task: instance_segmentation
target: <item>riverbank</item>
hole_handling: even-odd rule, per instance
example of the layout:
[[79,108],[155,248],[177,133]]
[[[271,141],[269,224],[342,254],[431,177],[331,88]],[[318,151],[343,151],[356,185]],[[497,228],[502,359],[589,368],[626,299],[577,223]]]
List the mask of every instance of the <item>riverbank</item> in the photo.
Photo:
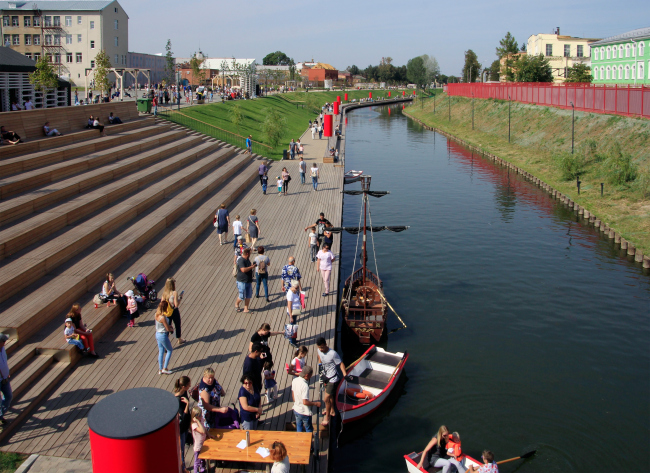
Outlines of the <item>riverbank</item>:
[[[646,255],[650,253],[650,155],[647,150],[650,145],[650,122],[646,120],[576,112],[574,156],[571,156],[571,111],[512,103],[510,127],[511,143],[508,143],[508,102],[492,100],[474,100],[474,129],[472,129],[472,100],[459,97],[448,98],[445,94],[434,100],[426,100],[422,106],[416,105],[408,108],[406,115],[464,142],[479,151],[502,159],[540,180],[597,216],[624,239],[631,242]],[[626,160],[636,168],[636,179],[615,183],[613,178]],[[581,181],[580,194],[576,185],[576,173]],[[604,185],[601,197],[601,181]],[[451,121],[448,115],[451,107]]]

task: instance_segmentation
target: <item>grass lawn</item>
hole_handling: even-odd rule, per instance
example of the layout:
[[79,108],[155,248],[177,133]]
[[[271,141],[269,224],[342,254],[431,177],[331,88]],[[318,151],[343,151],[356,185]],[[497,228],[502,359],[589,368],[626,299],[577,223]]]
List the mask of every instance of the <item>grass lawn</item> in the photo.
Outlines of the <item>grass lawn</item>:
[[10,453],[0,452],[0,473],[11,473],[15,472],[18,467],[23,463],[27,456],[14,453]]

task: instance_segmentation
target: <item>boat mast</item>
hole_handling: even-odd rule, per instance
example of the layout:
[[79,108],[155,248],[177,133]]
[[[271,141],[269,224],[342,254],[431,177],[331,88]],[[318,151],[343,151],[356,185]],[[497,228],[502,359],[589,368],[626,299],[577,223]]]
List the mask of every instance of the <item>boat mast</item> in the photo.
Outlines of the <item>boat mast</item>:
[[[367,212],[367,203],[368,197],[367,192],[369,191],[371,176],[367,175],[363,175],[361,183],[362,183],[363,196],[364,210],[364,221],[362,251],[362,266],[363,270],[362,275],[362,286],[366,286],[366,272],[367,250],[366,224]],[[364,296],[364,310],[366,307],[366,299]]]

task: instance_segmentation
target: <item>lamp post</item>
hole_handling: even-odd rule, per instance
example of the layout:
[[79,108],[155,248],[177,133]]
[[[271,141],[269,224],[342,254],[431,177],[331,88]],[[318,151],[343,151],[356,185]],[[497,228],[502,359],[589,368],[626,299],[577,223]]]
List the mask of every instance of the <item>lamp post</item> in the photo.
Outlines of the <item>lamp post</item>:
[[570,103],[572,107],[572,133],[571,150],[571,154],[574,154],[574,126],[575,110],[574,103],[571,101]]
[[511,141],[511,99],[509,93],[508,96],[509,106],[509,110],[508,119],[509,117],[508,126],[508,140],[509,144]]
[[450,123],[451,117],[451,96],[448,95],[448,120]]
[[178,110],[180,110],[181,94],[180,89],[181,91],[181,66],[177,64],[177,106]]
[[474,130],[474,94],[472,91],[472,130]]

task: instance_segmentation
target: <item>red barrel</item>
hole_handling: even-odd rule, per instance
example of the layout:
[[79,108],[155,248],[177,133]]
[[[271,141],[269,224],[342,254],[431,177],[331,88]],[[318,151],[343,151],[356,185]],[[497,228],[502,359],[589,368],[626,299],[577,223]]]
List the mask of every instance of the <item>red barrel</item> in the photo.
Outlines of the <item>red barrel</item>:
[[156,388],[136,388],[115,393],[105,398],[93,406],[88,415],[88,421],[93,473],[137,472],[178,473],[181,467],[179,425],[177,418],[178,408],[178,400],[172,393]]
[[338,115],[339,113],[339,102],[334,102],[333,105],[333,111],[334,115]]
[[341,97],[339,96],[337,96],[337,102],[340,103],[341,101]]
[[369,98],[372,98],[372,92],[369,92]]
[[345,93],[344,96],[344,100],[347,101],[348,101],[348,93]]
[[403,96],[405,96],[405,91],[403,91]]
[[333,136],[333,116],[328,114],[324,116],[324,128],[323,132],[324,136],[329,137]]
[[388,97],[391,97],[391,91],[388,91]]

